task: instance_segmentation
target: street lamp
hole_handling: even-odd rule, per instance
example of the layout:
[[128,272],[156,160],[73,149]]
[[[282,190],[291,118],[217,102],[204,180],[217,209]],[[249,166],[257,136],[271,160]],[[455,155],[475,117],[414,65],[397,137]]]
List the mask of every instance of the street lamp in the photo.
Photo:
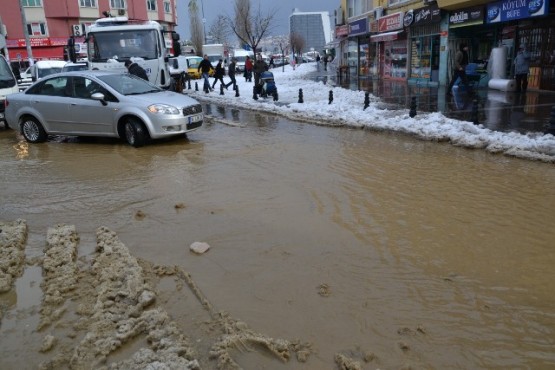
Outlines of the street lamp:
[[206,30],[205,25],[206,21],[205,17],[204,12],[203,0],[201,0],[201,4],[202,16],[203,28],[204,44],[206,44]]

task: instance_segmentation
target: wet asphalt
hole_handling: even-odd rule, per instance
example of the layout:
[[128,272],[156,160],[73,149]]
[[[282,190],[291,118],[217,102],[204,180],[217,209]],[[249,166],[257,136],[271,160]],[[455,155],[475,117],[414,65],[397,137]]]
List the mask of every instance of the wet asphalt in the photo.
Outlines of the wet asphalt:
[[322,69],[309,74],[309,78],[317,81],[354,90],[366,91],[381,98],[385,102],[401,108],[413,109],[417,112],[440,112],[448,117],[480,124],[489,129],[502,132],[537,133],[550,133],[555,134],[555,119],[552,125],[549,120],[555,113],[555,92],[540,90],[529,90],[525,93],[507,92],[490,89],[483,83],[478,86],[474,86],[473,91],[468,92],[463,88],[459,89],[455,87],[451,96],[446,96],[446,86],[427,86],[423,84],[415,84],[404,81],[391,81],[380,79],[359,78],[339,79],[334,69],[329,67],[327,72]]

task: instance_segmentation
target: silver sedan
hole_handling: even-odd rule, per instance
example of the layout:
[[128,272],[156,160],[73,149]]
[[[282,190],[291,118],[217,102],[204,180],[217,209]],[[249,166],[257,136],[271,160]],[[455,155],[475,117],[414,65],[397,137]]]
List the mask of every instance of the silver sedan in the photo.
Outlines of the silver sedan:
[[26,91],[10,95],[6,101],[6,120],[11,127],[18,128],[28,142],[35,143],[46,141],[49,135],[118,137],[124,139],[132,146],[139,147],[154,139],[184,134],[200,127],[203,122],[202,106],[196,100],[184,95],[161,89],[133,75],[100,71],[79,71],[51,75],[30,86]]

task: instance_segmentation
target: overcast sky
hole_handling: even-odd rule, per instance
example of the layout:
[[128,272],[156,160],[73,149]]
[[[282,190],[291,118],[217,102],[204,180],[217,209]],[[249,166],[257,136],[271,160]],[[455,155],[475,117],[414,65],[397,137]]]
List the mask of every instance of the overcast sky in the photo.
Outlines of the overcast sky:
[[[288,26],[289,18],[294,8],[298,8],[301,12],[320,11],[328,11],[332,17],[335,9],[339,7],[340,0],[251,0],[252,8],[257,8],[259,4],[264,15],[271,10],[277,10],[274,23],[275,27],[272,32],[273,35],[277,35],[288,34]],[[203,5],[204,10],[205,26],[207,32],[218,15],[233,16],[235,0],[197,0],[199,6]],[[183,39],[188,38],[190,34],[189,30],[188,7],[189,0],[179,0],[177,3],[178,21],[177,32],[181,35]],[[333,18],[331,18],[331,24],[333,28]]]

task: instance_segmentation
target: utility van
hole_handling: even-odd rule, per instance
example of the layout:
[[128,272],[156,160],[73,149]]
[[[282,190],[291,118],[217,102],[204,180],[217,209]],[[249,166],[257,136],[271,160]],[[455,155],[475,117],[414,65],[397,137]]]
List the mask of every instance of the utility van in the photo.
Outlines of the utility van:
[[19,88],[15,77],[9,65],[3,55],[0,55],[0,122],[3,122],[6,128],[9,127],[5,119],[5,106],[6,96],[15,93],[19,92]]
[[233,56],[236,60],[236,70],[239,72],[243,72],[245,69],[245,64],[246,58],[248,55],[254,64],[254,53],[251,51],[249,51],[241,49],[235,49],[234,52]]

